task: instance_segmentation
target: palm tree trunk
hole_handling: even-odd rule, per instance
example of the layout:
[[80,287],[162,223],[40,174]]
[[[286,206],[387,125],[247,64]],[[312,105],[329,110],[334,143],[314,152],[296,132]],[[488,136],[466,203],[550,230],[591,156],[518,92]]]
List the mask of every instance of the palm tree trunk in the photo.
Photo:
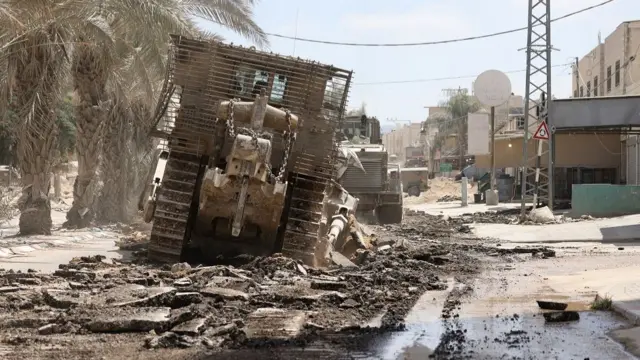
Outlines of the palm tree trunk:
[[56,121],[56,108],[61,99],[61,86],[64,80],[66,62],[60,45],[56,43],[55,28],[48,31],[42,31],[33,34],[11,51],[16,55],[15,68],[15,102],[11,105],[19,117],[17,152],[17,160],[21,174],[23,190],[18,206],[21,213],[19,221],[20,235],[36,234],[50,234],[52,229],[51,208],[49,197],[51,173],[58,139],[58,127]]
[[80,228],[88,226],[94,217],[94,209],[95,195],[97,191],[97,171],[99,166],[100,154],[102,150],[102,135],[108,112],[109,104],[106,91],[107,73],[108,69],[103,66],[100,52],[91,45],[81,45],[76,48],[74,53],[73,76],[76,90],[79,100],[76,106],[77,136],[76,142],[78,161],[78,174],[74,188],[74,202],[67,215],[66,227]]
[[112,112],[109,114],[104,138],[101,167],[101,175],[103,182],[103,186],[100,193],[97,210],[97,220],[109,223],[122,221],[123,217],[120,204],[121,190],[120,182],[123,176],[122,171],[124,167],[123,163],[126,158],[122,152],[125,147],[123,129],[123,109],[119,106],[115,106]]

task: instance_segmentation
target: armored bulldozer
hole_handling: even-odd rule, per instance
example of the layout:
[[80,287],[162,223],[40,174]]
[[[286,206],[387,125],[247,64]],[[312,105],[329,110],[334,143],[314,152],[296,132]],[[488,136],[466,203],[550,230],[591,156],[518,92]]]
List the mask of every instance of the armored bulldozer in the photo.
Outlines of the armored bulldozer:
[[389,155],[383,145],[367,144],[360,145],[344,143],[340,146],[344,150],[343,154],[351,153],[353,156],[357,156],[358,161],[347,161],[343,172],[339,174],[339,182],[350,194],[358,199],[358,214],[364,218],[370,217],[382,224],[401,223],[403,216],[403,194],[402,183],[400,179],[400,169],[398,164],[389,164]]
[[149,250],[150,259],[165,262],[182,261],[187,251],[195,249],[209,258],[242,254],[263,255],[279,252],[313,266],[323,265],[331,251],[331,243],[345,228],[349,216],[357,208],[357,201],[335,182],[336,134],[344,109],[352,73],[332,66],[216,42],[189,39],[182,36],[172,36],[164,94],[158,108],[154,136],[164,139],[166,146],[162,156],[166,159],[164,174],[155,179],[156,189],[146,206],[145,218],[153,221]]

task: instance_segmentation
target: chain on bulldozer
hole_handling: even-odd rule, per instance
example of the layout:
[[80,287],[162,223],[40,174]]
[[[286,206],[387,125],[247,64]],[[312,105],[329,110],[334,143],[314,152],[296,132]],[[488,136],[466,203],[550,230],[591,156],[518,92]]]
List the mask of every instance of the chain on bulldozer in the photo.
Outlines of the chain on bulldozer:
[[287,124],[287,130],[285,136],[285,141],[286,143],[284,151],[282,164],[276,177],[276,181],[282,181],[287,165],[291,150],[295,141],[297,134],[292,132],[291,123],[291,113],[287,108],[285,111],[285,117]]
[[234,111],[235,103],[236,99],[231,99],[229,102],[228,106],[229,110],[228,111],[229,115],[226,122],[226,127],[230,138],[235,138],[235,130],[234,115]]

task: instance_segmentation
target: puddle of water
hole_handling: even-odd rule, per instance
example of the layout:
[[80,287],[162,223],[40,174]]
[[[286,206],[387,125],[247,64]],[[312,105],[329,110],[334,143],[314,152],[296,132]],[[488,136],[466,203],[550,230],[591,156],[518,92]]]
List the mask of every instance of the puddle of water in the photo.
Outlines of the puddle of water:
[[417,359],[427,359],[440,342],[440,338],[444,332],[443,324],[440,318],[444,303],[449,293],[456,285],[454,279],[447,279],[448,286],[446,290],[438,291],[430,291],[425,293],[419,298],[414,306],[406,317],[406,323],[407,327],[406,331],[392,334],[379,350],[382,359],[404,360]]

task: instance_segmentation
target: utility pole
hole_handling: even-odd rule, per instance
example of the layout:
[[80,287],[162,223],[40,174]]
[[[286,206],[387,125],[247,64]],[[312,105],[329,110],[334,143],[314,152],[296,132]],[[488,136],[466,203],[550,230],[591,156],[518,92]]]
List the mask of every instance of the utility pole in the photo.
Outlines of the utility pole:
[[[523,138],[523,149],[521,193],[521,218],[526,216],[526,201],[529,194],[533,191],[534,207],[538,201],[547,200],[549,208],[553,210],[553,193],[554,141],[553,126],[547,117],[549,105],[552,100],[551,83],[551,14],[550,0],[528,0],[528,25],[526,55],[527,59],[525,94],[525,124]],[[537,151],[535,168],[529,167],[528,145],[530,134],[530,126],[535,132],[542,122],[546,122],[550,132],[548,140],[548,164],[546,169],[542,168],[541,159],[545,152],[542,151],[544,140],[537,140]],[[532,189],[528,191],[527,180],[530,175],[534,176],[535,182]],[[531,114],[531,104],[535,109],[539,109],[538,114]]]
[[577,57],[575,57],[575,90],[575,96],[576,98],[580,97],[580,91],[579,93],[580,83],[580,79],[579,62],[579,58]]

